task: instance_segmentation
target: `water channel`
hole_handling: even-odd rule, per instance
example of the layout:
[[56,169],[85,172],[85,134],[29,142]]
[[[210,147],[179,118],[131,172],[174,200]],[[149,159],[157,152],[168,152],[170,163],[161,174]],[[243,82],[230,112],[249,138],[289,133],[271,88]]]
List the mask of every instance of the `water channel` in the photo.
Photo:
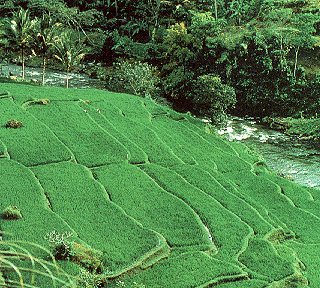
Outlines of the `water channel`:
[[[288,176],[297,182],[303,185],[320,189],[320,143],[308,142],[301,142],[297,139],[295,139],[284,134],[270,129],[253,119],[247,119],[231,117],[226,126],[217,132],[230,141],[240,141],[259,152],[265,159],[268,165],[281,175]],[[102,81],[90,78],[86,75],[77,73],[70,73],[70,87],[81,88],[103,88],[104,84]],[[46,73],[46,85],[59,86],[64,86],[66,73],[48,70]],[[41,68],[26,68],[26,77],[40,83],[42,75]],[[2,67],[2,75],[9,75],[9,73],[16,75],[22,74],[20,66],[10,64]]]

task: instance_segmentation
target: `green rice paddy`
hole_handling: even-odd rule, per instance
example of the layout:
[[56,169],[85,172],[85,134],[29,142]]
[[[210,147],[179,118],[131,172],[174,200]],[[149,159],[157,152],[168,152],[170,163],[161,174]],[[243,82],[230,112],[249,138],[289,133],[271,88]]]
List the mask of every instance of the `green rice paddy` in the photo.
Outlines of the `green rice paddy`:
[[[48,261],[47,250],[39,249],[39,245],[53,252],[53,248],[47,236],[54,231],[72,235],[70,242],[98,253],[103,266],[99,271],[107,280],[106,287],[131,287],[186,288],[190,287],[261,288],[320,287],[320,191],[302,187],[277,176],[264,165],[263,159],[244,146],[223,140],[200,121],[187,114],[182,114],[143,98],[97,90],[83,90],[28,86],[20,84],[0,84],[0,99],[0,212],[12,205],[21,211],[22,220],[0,219],[1,241],[22,241],[35,243],[27,252],[44,261]],[[67,272],[76,276],[80,266],[88,267],[88,259],[83,256],[72,262],[63,260],[57,261]],[[6,260],[0,253],[0,269],[6,281],[19,278],[2,265]],[[52,287],[52,278],[40,277],[35,283],[42,288]],[[20,120],[23,126],[17,129],[5,127],[9,120]],[[22,275],[27,282],[32,269],[22,269]],[[30,263],[23,260],[19,265],[25,267]]]

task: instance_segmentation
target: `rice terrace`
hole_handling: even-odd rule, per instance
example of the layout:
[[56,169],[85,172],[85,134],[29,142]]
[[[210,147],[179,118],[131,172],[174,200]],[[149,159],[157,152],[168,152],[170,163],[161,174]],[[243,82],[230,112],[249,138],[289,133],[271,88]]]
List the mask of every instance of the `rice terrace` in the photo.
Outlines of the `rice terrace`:
[[[319,191],[303,187],[278,176],[268,169],[260,157],[239,143],[227,142],[207,129],[204,123],[188,114],[182,114],[147,99],[136,96],[90,89],[84,90],[29,86],[20,84],[2,83],[0,101],[0,160],[1,226],[2,234],[0,263],[1,267],[0,287],[188,287],[261,288],[320,287],[319,255],[320,251],[320,212]],[[81,286],[90,281],[93,276],[96,284]]]

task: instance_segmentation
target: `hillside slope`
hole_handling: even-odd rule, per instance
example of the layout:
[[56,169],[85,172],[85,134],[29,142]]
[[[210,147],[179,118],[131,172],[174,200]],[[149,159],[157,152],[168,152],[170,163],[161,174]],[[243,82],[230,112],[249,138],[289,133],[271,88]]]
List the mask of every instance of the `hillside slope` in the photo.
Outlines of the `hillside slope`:
[[[139,97],[96,90],[66,90],[61,88],[37,87],[13,84],[1,84],[0,91],[9,91],[0,95],[0,211],[11,205],[19,207],[23,217],[17,220],[0,219],[4,240],[32,241],[52,250],[45,236],[54,231],[61,233],[72,232],[73,241],[101,252],[104,272],[110,280],[107,287],[136,287],[136,283],[151,287],[219,287],[223,288],[302,287],[320,288],[320,277],[318,267],[320,248],[320,212],[319,191],[304,188],[278,177],[268,170],[260,158],[243,145],[227,142],[215,135],[200,121],[186,114],[182,114]],[[10,119],[22,121],[22,127],[17,129],[5,127]],[[35,246],[31,251],[39,257],[44,257]],[[48,283],[39,280],[38,287],[49,287]]]

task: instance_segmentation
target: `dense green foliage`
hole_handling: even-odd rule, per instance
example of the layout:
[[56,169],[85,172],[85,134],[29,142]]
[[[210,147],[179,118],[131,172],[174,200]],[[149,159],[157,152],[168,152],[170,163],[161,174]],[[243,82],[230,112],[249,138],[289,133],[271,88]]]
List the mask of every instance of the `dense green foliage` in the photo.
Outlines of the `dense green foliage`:
[[[44,76],[47,63],[60,67],[55,58],[60,60],[66,72],[79,68],[79,62],[84,58],[85,62],[102,63],[107,69],[99,67],[91,68],[89,73],[107,80],[107,87],[117,91],[155,97],[159,95],[168,99],[179,109],[209,117],[217,123],[227,111],[242,115],[247,114],[255,116],[277,115],[282,116],[298,116],[301,111],[310,116],[315,116],[319,107],[319,74],[320,8],[317,0],[250,0],[170,1],[154,0],[132,1],[117,0],[111,1],[14,0],[1,2],[0,25],[1,44],[4,49],[1,57],[13,59],[16,52],[20,50],[20,60],[22,65],[28,57],[41,58]],[[54,27],[59,25],[62,30],[54,32]],[[237,103],[234,109],[234,90],[236,94]],[[49,28],[47,14],[52,22]],[[56,39],[52,38],[52,32],[57,34]],[[18,10],[19,6],[29,10]]]
[[[22,261],[16,257],[14,266],[8,266],[6,250],[0,252],[0,282],[17,281],[21,278],[40,288],[51,287],[50,271],[36,265],[55,263],[48,260],[48,250],[41,249],[39,245],[53,252],[58,263],[70,274],[76,275],[77,287],[157,287],[187,287],[256,288],[303,287],[318,288],[320,284],[318,269],[320,222],[319,191],[301,187],[273,173],[265,166],[260,157],[240,144],[224,141],[207,128],[204,123],[188,114],[181,114],[148,98],[89,89],[85,90],[28,86],[21,84],[2,84],[0,88],[10,93],[1,93],[0,108],[5,113],[0,115],[0,184],[1,238],[0,243],[15,240],[36,243],[21,253],[21,257],[27,253],[39,260],[34,267],[31,261]],[[10,118],[20,119],[24,125],[18,129],[10,129],[4,126]],[[18,267],[23,273],[19,274],[13,267]],[[57,279],[57,287],[62,287],[61,281]],[[47,272],[38,276],[43,269]]]
[[107,79],[107,88],[112,91],[123,92],[144,97],[156,97],[157,93],[157,85],[159,81],[155,74],[156,72],[154,68],[150,65],[146,63],[136,62],[131,63],[127,61],[122,61],[124,62],[115,63],[113,72]]

